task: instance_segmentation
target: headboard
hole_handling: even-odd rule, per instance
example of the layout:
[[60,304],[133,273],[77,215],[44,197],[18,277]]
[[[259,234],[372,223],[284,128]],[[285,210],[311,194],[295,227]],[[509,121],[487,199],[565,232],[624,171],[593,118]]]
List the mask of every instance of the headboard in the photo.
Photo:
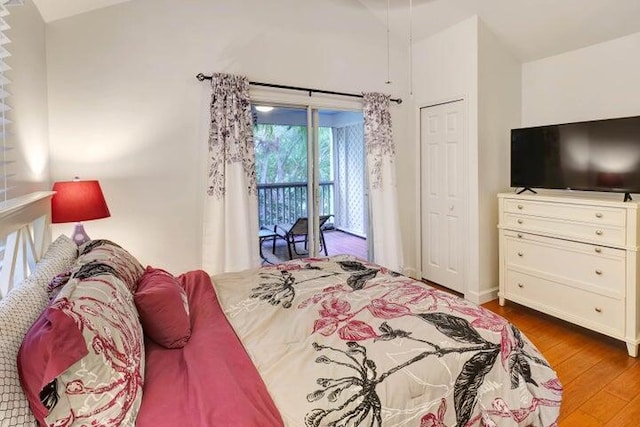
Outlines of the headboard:
[[0,299],[7,295],[9,291],[27,277],[40,259],[51,242],[50,226],[51,222],[51,206],[50,199],[56,193],[49,191],[32,193],[0,203]]

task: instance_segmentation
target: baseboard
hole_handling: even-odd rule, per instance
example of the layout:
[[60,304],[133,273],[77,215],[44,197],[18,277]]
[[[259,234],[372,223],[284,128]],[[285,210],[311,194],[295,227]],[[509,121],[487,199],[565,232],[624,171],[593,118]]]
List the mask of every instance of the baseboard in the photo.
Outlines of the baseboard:
[[476,304],[483,304],[489,302],[498,298],[498,294],[499,288],[495,287],[481,292],[473,292],[469,291],[465,293],[465,299],[466,299]]
[[356,237],[363,239],[366,239],[366,235],[344,228],[335,226],[336,225],[332,225],[332,227],[328,228],[325,229],[328,230],[336,230],[350,235]]
[[403,275],[407,276],[416,280],[420,280],[418,277],[418,273],[416,269],[415,268],[407,267],[408,268],[403,268],[402,273]]

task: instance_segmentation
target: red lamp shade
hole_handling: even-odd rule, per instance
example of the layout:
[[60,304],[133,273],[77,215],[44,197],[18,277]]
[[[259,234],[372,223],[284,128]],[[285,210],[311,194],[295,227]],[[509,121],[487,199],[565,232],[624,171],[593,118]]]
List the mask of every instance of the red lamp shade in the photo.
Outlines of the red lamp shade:
[[57,182],[53,184],[53,189],[56,193],[52,198],[52,223],[60,223],[77,222],[105,218],[111,216],[98,181],[94,180],[87,181],[73,181]]

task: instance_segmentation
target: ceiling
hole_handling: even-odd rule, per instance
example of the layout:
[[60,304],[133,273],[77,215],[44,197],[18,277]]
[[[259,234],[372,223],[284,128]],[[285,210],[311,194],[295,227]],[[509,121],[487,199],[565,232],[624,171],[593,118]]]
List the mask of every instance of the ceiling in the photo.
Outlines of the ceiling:
[[[546,57],[602,42],[640,31],[640,0],[413,0],[413,41],[423,39],[469,17],[476,15],[500,38],[516,57],[523,61],[529,61]],[[409,14],[409,0],[389,0],[390,11],[389,18],[391,32],[408,40]],[[369,9],[386,26],[387,8],[387,0],[350,0]]]
[[101,8],[129,1],[131,0],[33,0],[40,12],[45,22],[49,22]]
[[[520,60],[529,61],[584,47],[640,31],[640,0],[413,0],[412,37],[414,41],[426,38],[476,14],[491,29]],[[410,0],[330,0],[333,2],[371,12],[385,27],[387,20],[387,4],[389,4],[389,25],[392,37],[400,41],[409,40]],[[131,0],[34,0],[46,22],[52,21]],[[315,0],[319,5],[327,0]]]

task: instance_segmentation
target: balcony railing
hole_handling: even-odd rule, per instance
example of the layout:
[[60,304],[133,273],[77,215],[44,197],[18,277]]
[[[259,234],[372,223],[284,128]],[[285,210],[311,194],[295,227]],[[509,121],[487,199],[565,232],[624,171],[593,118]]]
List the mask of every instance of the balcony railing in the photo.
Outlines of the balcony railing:
[[[303,182],[295,183],[267,184],[258,184],[258,200],[259,222],[260,227],[283,223],[294,223],[298,217],[306,217],[308,197],[307,190],[307,183]],[[328,215],[333,214],[334,204],[334,182],[320,182],[320,194],[319,215]]]

